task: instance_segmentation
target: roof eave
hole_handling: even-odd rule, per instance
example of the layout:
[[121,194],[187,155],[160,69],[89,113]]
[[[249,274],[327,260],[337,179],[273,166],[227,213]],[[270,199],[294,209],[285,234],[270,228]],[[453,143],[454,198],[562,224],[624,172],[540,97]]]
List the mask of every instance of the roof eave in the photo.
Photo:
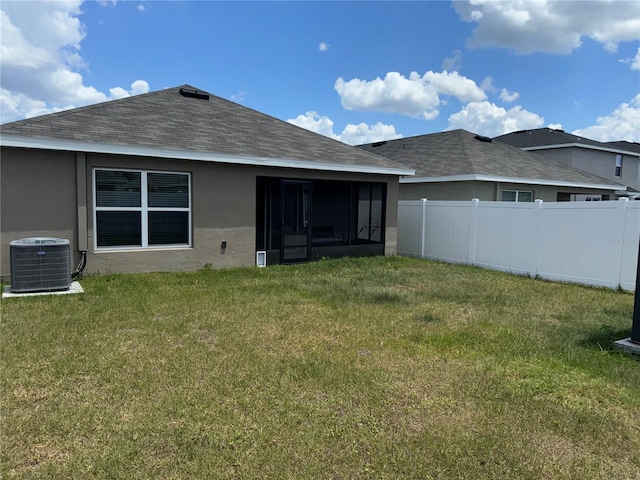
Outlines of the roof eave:
[[594,150],[626,155],[629,156],[636,156],[640,157],[640,153],[616,148],[604,147],[599,146],[580,143],[563,143],[565,144],[542,145],[525,147],[521,147],[520,146],[521,150],[529,151],[546,150],[550,149],[569,148],[581,148]]
[[0,146],[76,152],[164,158],[220,163],[312,170],[390,175],[395,176],[406,176],[415,174],[415,169],[387,167],[369,165],[350,165],[300,160],[224,154],[216,153],[142,147],[125,145],[105,144],[59,140],[30,138],[3,134],[0,138]]
[[507,177],[490,175],[474,174],[469,174],[465,175],[459,175],[432,177],[423,177],[401,178],[399,183],[432,183],[473,181],[524,184],[578,188],[582,188],[617,191],[626,191],[626,187],[619,184],[602,184],[575,182],[558,180]]

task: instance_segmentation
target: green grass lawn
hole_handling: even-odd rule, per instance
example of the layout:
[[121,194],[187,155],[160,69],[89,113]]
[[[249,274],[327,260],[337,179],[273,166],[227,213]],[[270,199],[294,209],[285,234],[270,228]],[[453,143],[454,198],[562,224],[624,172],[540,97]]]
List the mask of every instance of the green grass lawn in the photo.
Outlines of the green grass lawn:
[[252,479],[256,478],[345,479],[640,479],[640,361],[612,351],[612,341],[629,336],[633,312],[633,294],[552,283],[473,268],[405,258],[381,258],[329,260],[304,265],[200,271],[191,273],[95,276],[82,279],[85,294],[8,299],[2,302],[1,359],[1,477],[27,479]]

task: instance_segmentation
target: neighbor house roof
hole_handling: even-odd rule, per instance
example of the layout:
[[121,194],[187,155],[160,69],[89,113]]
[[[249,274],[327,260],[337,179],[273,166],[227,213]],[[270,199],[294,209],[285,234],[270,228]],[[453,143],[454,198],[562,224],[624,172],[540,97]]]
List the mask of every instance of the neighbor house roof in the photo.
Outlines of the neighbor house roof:
[[358,149],[200,90],[188,85],[182,86],[59,112],[0,125],[0,145],[7,146],[145,156],[308,169],[400,175],[411,175],[413,170],[396,162]]
[[546,158],[541,155],[525,151],[507,144],[474,134],[464,130],[449,131],[362,145],[358,147],[376,153],[409,166],[416,170],[415,178],[401,178],[401,183],[438,182],[449,181],[486,181],[581,187],[615,190],[625,190],[624,186],[603,178]]
[[494,140],[508,144],[521,149],[533,151],[545,149],[574,147],[605,151],[616,153],[635,155],[640,151],[640,144],[636,144],[629,142],[600,142],[565,132],[562,130],[547,128],[538,128],[540,129],[522,130],[495,137]]
[[631,152],[640,153],[640,143],[635,142],[621,141],[612,141],[610,142],[606,142],[605,145],[608,145],[614,148]]

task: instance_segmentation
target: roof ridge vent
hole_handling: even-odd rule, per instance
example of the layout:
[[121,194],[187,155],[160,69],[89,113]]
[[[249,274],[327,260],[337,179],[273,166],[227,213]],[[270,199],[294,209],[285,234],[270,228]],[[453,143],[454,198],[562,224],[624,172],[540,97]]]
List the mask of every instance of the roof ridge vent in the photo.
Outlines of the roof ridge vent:
[[387,141],[380,141],[372,143],[372,147],[378,147],[383,145],[387,143]]
[[210,96],[208,94],[200,92],[195,89],[191,88],[186,88],[182,87],[179,91],[180,94],[185,97],[194,98],[204,100],[209,100]]
[[475,135],[475,139],[483,142],[490,143],[492,142],[492,138],[490,137],[479,135]]

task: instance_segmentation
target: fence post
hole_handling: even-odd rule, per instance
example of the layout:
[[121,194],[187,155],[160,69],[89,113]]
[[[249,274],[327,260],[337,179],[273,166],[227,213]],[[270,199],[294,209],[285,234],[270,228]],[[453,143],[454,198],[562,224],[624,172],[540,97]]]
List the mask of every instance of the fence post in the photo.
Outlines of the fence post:
[[620,224],[620,237],[621,241],[615,243],[619,243],[619,250],[618,263],[616,267],[617,277],[614,281],[618,284],[611,287],[613,288],[620,288],[622,283],[622,266],[623,262],[624,248],[626,238],[626,211],[628,204],[628,198],[624,197],[618,198],[618,217]]
[[425,258],[426,234],[426,209],[427,199],[422,197],[421,202],[421,241],[420,254],[420,258]]
[[533,250],[531,257],[530,274],[531,278],[536,278],[539,264],[540,254],[541,219],[543,204],[543,200],[539,199],[535,199],[535,206],[533,226],[533,232],[532,232],[534,240],[533,245]]
[[474,197],[471,201],[470,228],[469,233],[469,244],[468,263],[471,265],[475,265],[476,257],[477,233],[478,228],[477,221],[478,212],[477,214],[479,199]]
[[631,343],[640,344],[640,241],[639,246],[638,261],[636,277],[636,284],[634,296],[634,310],[633,317],[632,330],[630,339]]

